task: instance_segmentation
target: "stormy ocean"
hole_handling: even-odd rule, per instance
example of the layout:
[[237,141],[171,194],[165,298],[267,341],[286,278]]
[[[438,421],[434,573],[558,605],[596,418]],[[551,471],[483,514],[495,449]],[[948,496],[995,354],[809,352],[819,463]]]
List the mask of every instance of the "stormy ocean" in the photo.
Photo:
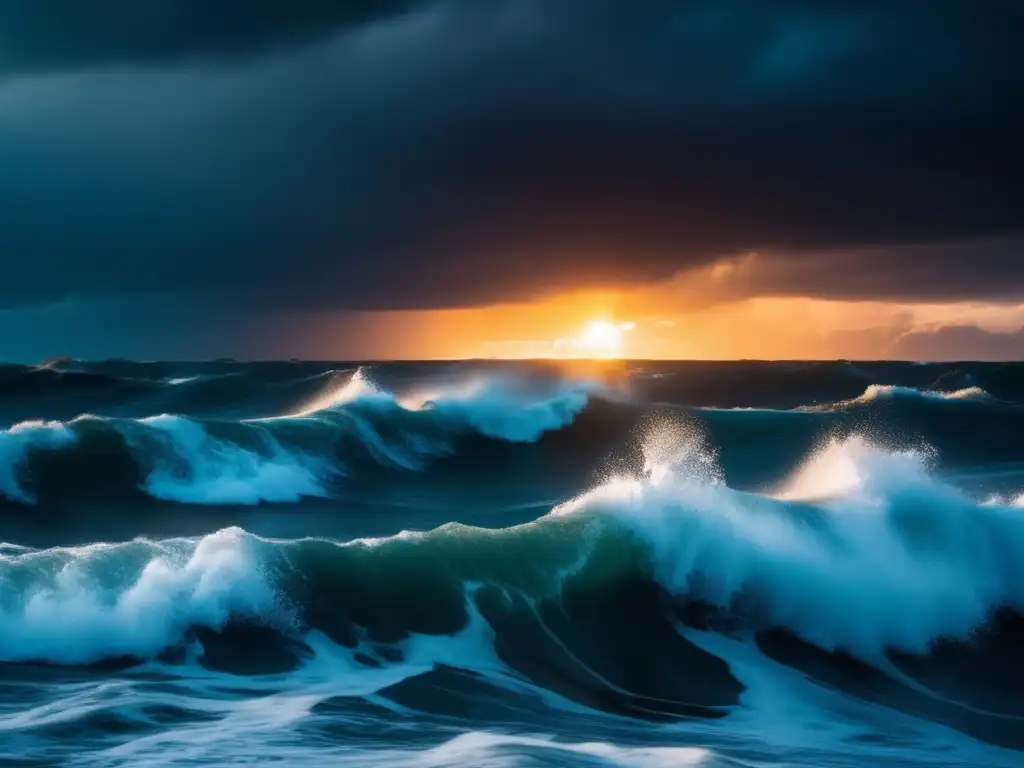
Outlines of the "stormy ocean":
[[280,765],[423,766],[1020,766],[1024,753],[1024,365],[800,362],[546,364],[481,362],[388,364],[55,362],[0,370],[0,764],[32,766]]

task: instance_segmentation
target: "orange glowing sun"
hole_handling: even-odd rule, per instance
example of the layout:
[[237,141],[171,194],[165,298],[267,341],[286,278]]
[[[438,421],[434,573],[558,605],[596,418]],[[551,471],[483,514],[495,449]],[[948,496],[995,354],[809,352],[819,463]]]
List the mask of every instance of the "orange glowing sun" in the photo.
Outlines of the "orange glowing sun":
[[632,323],[615,324],[602,320],[589,323],[584,329],[579,339],[580,346],[594,357],[608,358],[617,357],[621,352],[624,333],[632,328]]

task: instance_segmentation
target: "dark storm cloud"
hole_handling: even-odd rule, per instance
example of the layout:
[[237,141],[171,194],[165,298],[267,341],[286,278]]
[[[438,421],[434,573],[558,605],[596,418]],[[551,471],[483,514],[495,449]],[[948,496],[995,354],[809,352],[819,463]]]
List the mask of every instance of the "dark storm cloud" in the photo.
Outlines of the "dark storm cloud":
[[[1024,80],[1016,51],[1022,15],[1016,2],[747,0],[615,1],[464,0],[354,4],[336,2],[250,3],[244,15],[225,2],[157,1],[130,3],[0,2],[0,163],[0,251],[6,260],[0,302],[12,306],[110,290],[212,296],[270,307],[404,308],[479,304],[584,284],[650,281],[750,248],[785,254],[765,290],[828,295],[1024,297],[1017,236],[1024,234],[1024,164],[1020,150]],[[998,252],[986,246],[994,237],[1010,245]]]
[[415,0],[246,0],[138,0],[3,0],[0,4],[0,71],[6,74],[56,70],[66,68],[163,63],[196,57],[219,59],[257,53],[325,38],[345,29],[403,12],[418,4]]
[[912,301],[924,299],[943,302],[971,299],[995,301],[1024,298],[1024,237],[1003,238],[876,247],[797,252],[750,252],[722,259],[709,269],[681,275],[676,284],[678,291],[668,291],[668,296],[679,295],[688,307],[716,304],[759,295],[805,295],[809,292],[837,299]]
[[977,360],[984,361],[1017,360],[1024,358],[1024,329],[1002,332],[986,330],[973,325],[951,325],[932,329],[926,329],[904,334],[892,345],[890,354],[894,358],[921,360]]

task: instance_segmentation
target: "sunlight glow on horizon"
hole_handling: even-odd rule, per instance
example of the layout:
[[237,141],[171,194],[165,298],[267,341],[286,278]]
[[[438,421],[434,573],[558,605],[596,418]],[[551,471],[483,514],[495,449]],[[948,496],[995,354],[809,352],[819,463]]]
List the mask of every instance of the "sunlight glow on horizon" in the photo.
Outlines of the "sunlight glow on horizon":
[[587,325],[573,346],[579,348],[596,358],[615,358],[621,354],[624,334],[633,329],[634,324],[630,322],[615,324],[605,320],[594,320]]
[[[301,313],[260,330],[294,356],[316,359],[499,359],[612,360],[855,359],[962,359],[969,354],[954,332],[961,326],[980,335],[980,342],[1010,344],[1016,334],[1024,335],[1024,303],[1011,305],[974,302],[843,301],[811,297],[758,296],[701,303],[678,281],[609,291],[565,293],[523,303],[452,309],[349,313]],[[325,351],[325,339],[338,338],[337,349]],[[986,359],[1000,355],[986,352]]]

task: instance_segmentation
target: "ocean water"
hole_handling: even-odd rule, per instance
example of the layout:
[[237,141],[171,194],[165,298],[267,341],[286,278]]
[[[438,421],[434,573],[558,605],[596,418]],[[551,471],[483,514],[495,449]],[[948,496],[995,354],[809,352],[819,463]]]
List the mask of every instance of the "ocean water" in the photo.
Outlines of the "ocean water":
[[1024,759],[1024,365],[871,363],[390,363],[386,364],[57,362],[0,368],[0,765],[575,766],[1020,766]]

